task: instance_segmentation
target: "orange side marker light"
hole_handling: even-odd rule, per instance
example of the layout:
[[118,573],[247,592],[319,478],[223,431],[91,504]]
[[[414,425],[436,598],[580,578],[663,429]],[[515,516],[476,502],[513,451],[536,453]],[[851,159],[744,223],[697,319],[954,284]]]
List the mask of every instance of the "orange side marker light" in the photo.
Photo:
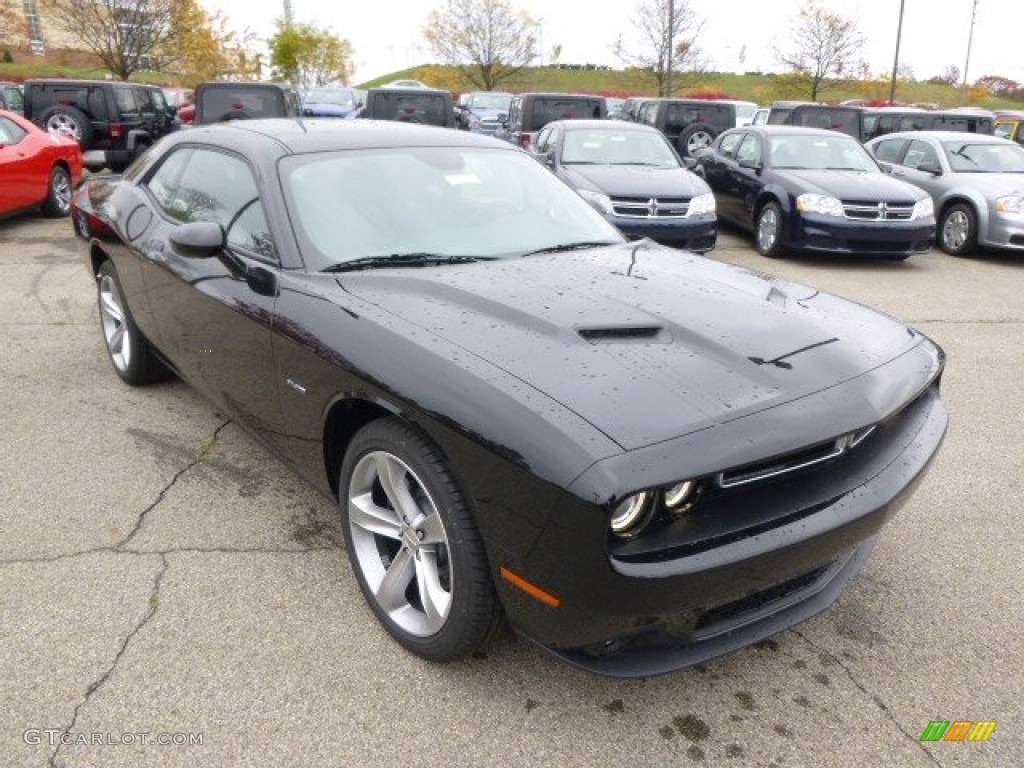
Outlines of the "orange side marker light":
[[561,600],[538,587],[503,566],[499,569],[502,577],[534,598],[553,608],[559,608],[561,604]]

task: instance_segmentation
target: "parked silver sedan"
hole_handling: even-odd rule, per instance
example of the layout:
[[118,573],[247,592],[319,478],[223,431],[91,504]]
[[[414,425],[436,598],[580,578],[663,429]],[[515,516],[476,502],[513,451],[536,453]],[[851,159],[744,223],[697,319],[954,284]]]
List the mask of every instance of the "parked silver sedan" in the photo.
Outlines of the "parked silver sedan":
[[937,224],[937,242],[944,251],[956,256],[968,255],[980,246],[1024,251],[1024,148],[1004,138],[971,133],[917,131],[888,134],[868,142],[866,146],[886,171],[927,191],[934,200]]

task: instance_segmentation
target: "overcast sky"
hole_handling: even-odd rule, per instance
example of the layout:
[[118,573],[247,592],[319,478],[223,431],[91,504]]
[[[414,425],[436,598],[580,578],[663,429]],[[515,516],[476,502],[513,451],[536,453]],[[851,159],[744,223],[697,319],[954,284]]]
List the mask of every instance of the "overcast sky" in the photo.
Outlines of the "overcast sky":
[[[444,4],[439,0],[292,0],[294,19],[328,27],[355,46],[356,83],[407,67],[433,60],[423,40],[422,30],[429,11]],[[770,46],[773,42],[785,47],[791,22],[806,0],[690,0],[690,7],[706,20],[699,44],[714,68],[722,71],[779,70]],[[613,4],[594,0],[510,0],[513,7],[525,10],[536,20],[546,62],[553,44],[562,45],[561,62],[620,64],[610,51],[619,33],[629,36],[634,2],[622,0]],[[900,62],[910,67],[917,78],[926,79],[954,66],[963,71],[966,58],[973,0],[906,0]],[[1001,75],[1024,83],[1024,59],[1016,49],[1021,39],[1019,0],[979,0],[968,77],[972,82],[983,75]],[[823,0],[826,6],[856,20],[867,41],[865,56],[873,73],[888,73],[892,69],[900,0]],[[223,11],[236,29],[250,28],[263,40],[273,32],[273,20],[283,15],[283,0],[200,0],[205,7]]]

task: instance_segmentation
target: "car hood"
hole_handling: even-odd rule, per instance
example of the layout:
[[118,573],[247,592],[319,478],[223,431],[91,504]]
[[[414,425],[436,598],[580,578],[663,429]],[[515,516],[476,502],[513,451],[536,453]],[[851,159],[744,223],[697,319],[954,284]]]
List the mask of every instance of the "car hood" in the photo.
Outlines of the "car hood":
[[602,192],[613,197],[690,197],[709,191],[706,183],[694,174],[682,168],[660,168],[647,166],[605,165],[582,166],[584,165],[561,166],[559,175],[576,189],[586,189]]
[[842,199],[871,200],[894,202],[923,199],[926,195],[923,191],[908,183],[881,173],[829,170],[778,170],[774,172],[792,188],[807,192],[830,195]]
[[487,361],[572,410],[626,450],[652,444],[789,402],[849,381],[899,356],[924,338],[888,316],[804,286],[786,282],[644,241],[582,251],[462,265],[360,272],[337,276],[342,289]]
[[1024,174],[1018,173],[970,173],[959,172],[951,173],[944,177],[938,177],[937,181],[941,182],[946,181],[947,186],[956,189],[966,188],[976,190],[987,196],[992,197],[1015,194],[1016,195],[1024,195]]
[[330,103],[307,102],[303,104],[303,112],[309,110],[313,115],[326,116],[345,116],[356,109],[356,105],[348,106]]

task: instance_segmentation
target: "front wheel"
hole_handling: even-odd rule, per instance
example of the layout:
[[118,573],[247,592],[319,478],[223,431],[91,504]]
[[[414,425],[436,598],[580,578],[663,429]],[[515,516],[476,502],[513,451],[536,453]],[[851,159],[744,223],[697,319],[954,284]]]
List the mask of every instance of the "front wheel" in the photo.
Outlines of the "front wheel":
[[783,224],[782,212],[778,203],[773,201],[765,204],[759,211],[756,222],[755,237],[757,250],[763,256],[770,258],[777,258],[786,254],[782,236]]
[[965,203],[957,203],[946,210],[942,216],[938,226],[939,244],[943,251],[954,256],[964,256],[976,249],[977,241],[977,217],[973,208]]
[[389,633],[408,650],[430,661],[445,661],[463,657],[484,644],[497,624],[498,608],[483,546],[470,512],[440,452],[422,436],[395,418],[374,420],[357,433],[346,452],[341,471],[339,494],[348,555],[361,589],[371,609]]

